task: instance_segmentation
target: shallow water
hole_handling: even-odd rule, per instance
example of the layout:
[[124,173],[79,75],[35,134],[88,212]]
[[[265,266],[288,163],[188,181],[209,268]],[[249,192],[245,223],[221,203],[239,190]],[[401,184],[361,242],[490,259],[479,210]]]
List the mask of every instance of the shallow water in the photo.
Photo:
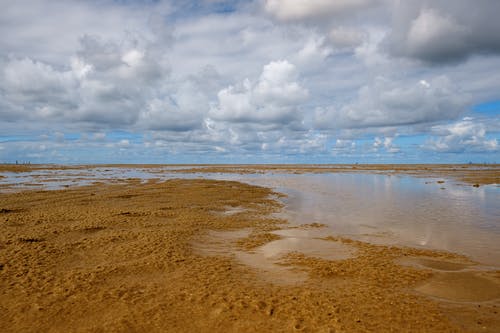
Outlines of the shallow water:
[[500,188],[496,185],[476,187],[455,184],[452,180],[428,179],[407,176],[358,173],[288,174],[280,173],[248,174],[244,175],[235,174],[171,173],[172,167],[158,168],[136,168],[98,167],[89,169],[63,170],[39,170],[21,173],[0,173],[5,177],[0,179],[0,191],[8,191],[30,189],[54,189],[91,184],[97,182],[123,182],[133,177],[146,181],[152,179],[164,180],[174,178],[206,178],[226,180],[238,180],[257,185],[271,187],[288,195],[285,201],[285,209],[281,215],[295,225],[311,223],[322,223],[325,227],[296,231],[292,229],[284,231],[281,236],[297,239],[299,231],[302,241],[330,235],[340,235],[375,243],[403,245],[451,251],[464,254],[481,263],[500,267]]
[[[392,175],[331,173],[333,174],[277,175],[252,181],[260,185],[274,186],[280,191],[289,195],[285,200],[286,208],[282,215],[294,224],[317,223],[325,224],[326,228],[315,228],[307,231],[311,237],[323,237],[327,235],[340,235],[373,243],[401,245],[443,250],[464,254],[482,263],[500,267],[500,192],[497,186],[482,186],[478,188],[456,184],[449,179],[442,183],[437,183],[438,179],[429,179]],[[294,233],[293,229],[287,233]]]
[[262,279],[275,283],[289,285],[299,284],[307,280],[308,275],[305,271],[289,265],[284,265],[283,259],[290,253],[301,253],[307,256],[325,259],[326,260],[341,260],[349,258],[355,255],[356,251],[354,247],[337,242],[323,240],[310,238],[307,234],[296,233],[294,237],[288,236],[281,231],[275,232],[284,238],[271,241],[250,251],[243,251],[236,246],[236,241],[248,237],[252,231],[247,229],[234,231],[211,231],[201,239],[194,241],[192,245],[195,250],[203,255],[232,256],[239,262],[244,265],[253,268]]

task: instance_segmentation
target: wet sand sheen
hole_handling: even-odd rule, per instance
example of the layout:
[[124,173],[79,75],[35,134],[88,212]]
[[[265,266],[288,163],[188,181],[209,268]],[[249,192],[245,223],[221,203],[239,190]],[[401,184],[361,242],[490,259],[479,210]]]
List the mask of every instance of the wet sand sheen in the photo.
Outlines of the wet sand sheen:
[[416,290],[427,295],[450,301],[465,302],[479,302],[500,299],[500,277],[494,267],[483,266],[475,264],[466,260],[439,260],[423,257],[406,257],[397,261],[398,264],[407,265],[420,268],[433,270],[435,272],[431,278],[415,288]]
[[193,246],[200,254],[212,256],[214,255],[234,257],[236,261],[255,270],[259,276],[267,282],[286,285],[291,284],[300,284],[307,280],[308,276],[307,271],[285,264],[284,260],[287,255],[291,253],[299,253],[307,256],[329,260],[341,260],[349,258],[355,255],[356,249],[347,245],[342,243],[304,237],[280,237],[280,230],[266,235],[275,235],[280,239],[270,240],[265,244],[255,247],[243,242],[237,242],[246,238],[252,238],[250,230],[239,230],[237,231],[211,231],[201,239],[193,242]]
[[[0,274],[0,324],[8,331],[159,331],[185,332],[200,331],[336,331],[340,332],[407,331],[421,332],[466,331],[496,332],[500,327],[497,311],[500,304],[495,293],[499,284],[499,271],[463,272],[458,263],[465,263],[464,270],[473,269],[474,263],[459,255],[429,250],[372,244],[343,237],[334,237],[318,240],[307,236],[316,226],[288,229],[284,221],[269,216],[282,206],[270,197],[272,190],[235,182],[200,180],[171,180],[163,183],[131,181],[117,185],[100,185],[51,192],[35,191],[1,195]],[[459,298],[446,303],[424,295],[436,283],[461,288],[476,284],[478,276],[488,282],[488,288],[471,291],[479,298]],[[284,268],[277,276],[293,276],[295,271],[300,278],[288,284],[273,283],[273,271],[279,267]],[[459,277],[451,282],[442,279],[436,271],[439,267],[448,269]],[[422,258],[421,267],[399,264],[400,258]],[[271,271],[270,277],[259,271]]]
[[500,288],[499,279],[492,276],[482,277],[479,272],[454,272],[452,273],[440,273],[436,274],[422,285],[416,288],[416,290],[428,295],[445,299],[450,301],[467,302],[476,302],[496,300],[500,298]]
[[[285,213],[281,217],[296,225],[314,222],[327,225],[328,230],[321,230],[317,237],[328,235],[339,235],[379,244],[421,247],[462,253],[480,262],[496,266],[500,261],[500,226],[498,219],[500,208],[497,203],[500,199],[500,187],[492,185],[477,187],[461,184],[446,178],[424,179],[401,175],[408,173],[423,176],[437,175],[458,178],[465,173],[474,176],[475,181],[487,180],[500,183],[500,170],[497,165],[405,165],[351,166],[345,165],[305,166],[216,166],[130,166],[95,166],[87,169],[83,166],[67,167],[19,166],[19,172],[9,172],[5,180],[0,181],[0,190],[15,191],[31,188],[55,189],[101,183],[125,183],[133,179],[143,182],[155,182],[180,177],[243,181],[253,185],[272,187],[288,195]],[[223,214],[236,214],[238,207],[230,207]],[[6,168],[0,165],[0,172]]]

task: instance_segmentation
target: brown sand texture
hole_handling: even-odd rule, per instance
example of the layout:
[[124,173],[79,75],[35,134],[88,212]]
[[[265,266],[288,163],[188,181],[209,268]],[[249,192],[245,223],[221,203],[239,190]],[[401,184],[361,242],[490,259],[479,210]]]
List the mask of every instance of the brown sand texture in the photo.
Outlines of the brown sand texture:
[[286,222],[272,217],[282,207],[270,189],[229,181],[175,179],[164,182],[130,180],[125,184],[100,184],[54,191],[30,191],[0,194],[0,332],[361,332],[499,332],[500,271],[494,270],[474,270],[474,263],[459,255],[427,250],[376,245],[348,239],[331,237],[321,240],[326,247],[346,252],[339,256],[316,256],[302,249],[283,255],[276,267],[276,276],[263,274],[267,266],[251,266],[244,261],[279,239],[273,230],[286,228]]

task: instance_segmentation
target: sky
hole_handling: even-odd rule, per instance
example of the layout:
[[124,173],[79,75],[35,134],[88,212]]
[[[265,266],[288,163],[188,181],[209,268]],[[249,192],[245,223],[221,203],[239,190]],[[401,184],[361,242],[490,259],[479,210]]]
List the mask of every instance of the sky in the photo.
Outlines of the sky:
[[92,163],[493,163],[500,163],[500,29],[500,1],[496,0],[211,0],[188,1],[118,0],[0,0],[0,163],[20,162],[77,164]]

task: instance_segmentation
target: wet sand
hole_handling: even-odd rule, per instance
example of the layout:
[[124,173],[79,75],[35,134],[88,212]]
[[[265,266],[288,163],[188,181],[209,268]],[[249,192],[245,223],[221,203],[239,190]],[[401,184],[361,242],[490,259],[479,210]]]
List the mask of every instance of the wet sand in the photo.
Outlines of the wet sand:
[[353,165],[345,164],[339,165],[233,165],[213,166],[209,165],[183,168],[178,172],[201,172],[224,173],[255,173],[274,172],[299,174],[308,173],[358,173],[362,172],[388,174],[404,174],[421,177],[438,177],[449,178],[473,185],[500,184],[500,165],[496,164],[483,165],[481,164],[355,164]]
[[40,170],[87,170],[93,168],[141,168],[163,172],[168,168],[168,172],[189,173],[227,173],[246,174],[270,172],[299,174],[308,173],[358,173],[405,174],[420,177],[443,177],[443,179],[454,179],[468,184],[477,186],[491,184],[500,184],[500,164],[343,164],[307,165],[297,164],[275,165],[191,165],[187,164],[177,165],[155,165],[147,164],[141,165],[137,164],[131,165],[122,164],[118,165],[113,164],[105,165],[24,165],[0,164],[0,172],[24,172]]
[[[271,217],[283,207],[276,199],[281,196],[269,189],[231,181],[179,179],[164,182],[129,180],[122,184],[100,184],[53,191],[34,190],[0,194],[0,325],[4,332],[81,332],[112,331],[190,332],[203,331],[251,332],[262,331],[354,332],[395,331],[428,332],[496,332],[500,330],[500,271],[480,265],[463,256],[451,253],[404,247],[377,245],[342,237],[328,237],[304,247],[290,238],[281,230],[289,228],[286,221]],[[323,227],[312,224],[293,228],[303,230]],[[281,251],[283,241],[290,251]]]

